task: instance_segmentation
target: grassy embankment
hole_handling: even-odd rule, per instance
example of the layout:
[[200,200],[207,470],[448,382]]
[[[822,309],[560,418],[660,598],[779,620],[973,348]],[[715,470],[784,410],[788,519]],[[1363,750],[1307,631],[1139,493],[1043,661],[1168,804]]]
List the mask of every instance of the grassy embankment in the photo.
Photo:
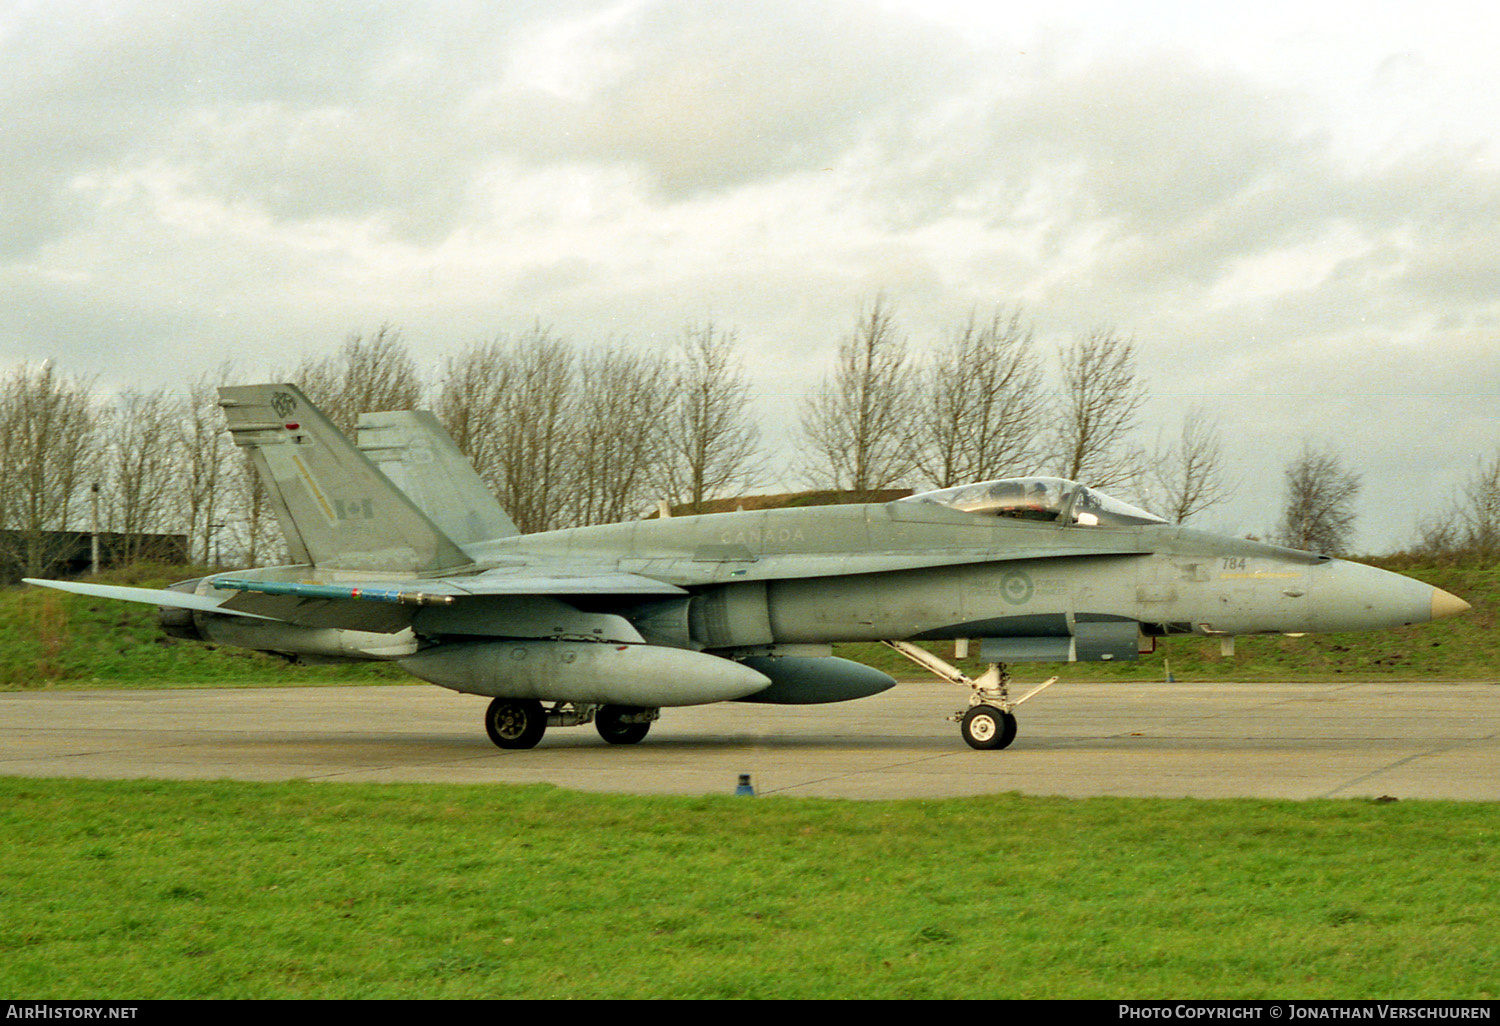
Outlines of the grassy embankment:
[[[328,683],[388,682],[413,680],[397,669],[377,663],[300,667],[275,656],[166,637],[158,626],[156,606],[93,598],[26,586],[0,591],[0,690],[59,687],[84,688],[113,687],[142,688],[185,686],[286,686]],[[200,575],[204,571],[179,567],[144,566],[100,576],[103,583],[152,588]]]
[[[377,664],[293,668],[275,657],[163,637],[156,625],[154,607],[27,588],[0,592],[0,690],[46,687],[274,686],[411,680],[398,670]],[[1161,640],[1157,652],[1132,663],[1017,666],[1016,679],[1029,682],[1058,672],[1066,680],[1166,680],[1169,672],[1178,681],[1491,680],[1497,676],[1492,640],[1500,598],[1500,570],[1437,568],[1396,564],[1391,567],[1455,593],[1475,606],[1468,614],[1436,623],[1393,631],[1294,638],[1264,637],[1238,639],[1235,657],[1222,657],[1218,641],[1194,637]],[[839,654],[882,668],[903,679],[927,679],[923,672],[881,645],[840,645]],[[109,581],[153,588],[194,574],[190,569],[149,568],[111,577]],[[938,654],[951,655],[950,645],[933,645]],[[982,667],[972,659],[965,667],[976,674]]]
[[0,780],[0,993],[17,998],[724,998],[1494,998],[1500,991],[1494,924],[1500,920],[1495,809],[1487,804],[1045,799],[1006,795],[946,801],[852,802],[807,799],[655,798],[590,795],[537,787]]

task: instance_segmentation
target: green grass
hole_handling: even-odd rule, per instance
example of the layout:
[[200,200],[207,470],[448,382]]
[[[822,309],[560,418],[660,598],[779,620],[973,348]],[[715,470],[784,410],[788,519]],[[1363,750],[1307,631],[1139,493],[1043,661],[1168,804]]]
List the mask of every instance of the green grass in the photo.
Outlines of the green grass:
[[[277,656],[166,637],[158,626],[156,606],[89,597],[29,587],[0,590],[0,691],[50,687],[83,687],[264,686],[406,680],[412,679],[392,666],[370,663],[293,667]],[[201,574],[201,570],[147,566],[99,577],[102,582],[154,589]]]
[[574,794],[547,787],[37,781],[0,778],[0,992],[19,998],[1225,998],[1493,998],[1500,990],[1494,947],[1500,912],[1496,811],[1490,804],[990,798],[872,803],[770,798],[654,798]]

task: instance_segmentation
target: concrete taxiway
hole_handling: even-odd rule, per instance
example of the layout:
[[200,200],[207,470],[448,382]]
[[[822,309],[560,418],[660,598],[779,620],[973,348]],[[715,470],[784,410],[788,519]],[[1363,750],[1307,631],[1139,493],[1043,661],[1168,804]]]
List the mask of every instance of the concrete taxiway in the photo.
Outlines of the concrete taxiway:
[[879,696],[839,705],[796,707],[731,704],[665,710],[646,741],[636,746],[607,746],[591,728],[553,728],[533,751],[501,751],[489,743],[481,723],[486,700],[422,685],[259,689],[26,692],[0,694],[0,774],[57,777],[497,783],[548,783],[577,790],[690,795],[733,792],[739,774],[749,773],[758,794],[877,799],[951,797],[1014,791],[1038,795],[1121,796],[1500,800],[1500,683],[1150,684],[1059,684],[1019,709],[1019,738],[1006,752],[973,752],[945,717],[963,707],[965,692],[943,684],[905,684]]

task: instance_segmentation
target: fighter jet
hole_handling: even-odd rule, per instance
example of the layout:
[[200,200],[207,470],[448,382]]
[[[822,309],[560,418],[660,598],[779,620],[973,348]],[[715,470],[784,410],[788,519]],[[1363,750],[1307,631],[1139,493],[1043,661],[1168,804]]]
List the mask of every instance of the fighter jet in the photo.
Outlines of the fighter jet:
[[[44,587],[159,605],[163,627],[174,636],[267,651],[302,661],[383,660],[442,687],[492,698],[484,717],[488,736],[503,749],[533,748],[548,728],[593,723],[605,742],[641,742],[662,709],[723,701],[800,704],[841,702],[877,694],[896,683],[888,674],[831,654],[833,643],[882,641],[969,692],[967,704],[952,716],[973,749],[1004,749],[1016,736],[1015,708],[1052,682],[1012,699],[1008,667],[1014,663],[1134,659],[1164,636],[1220,637],[1227,651],[1240,635],[1372,630],[1428,622],[1469,609],[1464,600],[1410,578],[1327,556],[1183,528],[1079,483],[1046,477],[991,481],[879,503],[673,517],[521,535],[430,412],[366,414],[354,445],[292,384],[223,387],[220,399],[233,440],[250,452],[295,564],[221,573],[158,590],[33,580]],[[977,650],[989,670],[975,679],[919,643],[939,641]]]

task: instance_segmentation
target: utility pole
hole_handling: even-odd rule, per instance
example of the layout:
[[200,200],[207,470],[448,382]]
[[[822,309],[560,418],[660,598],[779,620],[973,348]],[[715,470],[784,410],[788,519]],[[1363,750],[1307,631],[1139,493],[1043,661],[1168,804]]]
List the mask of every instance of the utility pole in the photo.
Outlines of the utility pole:
[[91,575],[97,576],[99,572],[99,544],[98,521],[99,485],[96,481],[91,487]]

